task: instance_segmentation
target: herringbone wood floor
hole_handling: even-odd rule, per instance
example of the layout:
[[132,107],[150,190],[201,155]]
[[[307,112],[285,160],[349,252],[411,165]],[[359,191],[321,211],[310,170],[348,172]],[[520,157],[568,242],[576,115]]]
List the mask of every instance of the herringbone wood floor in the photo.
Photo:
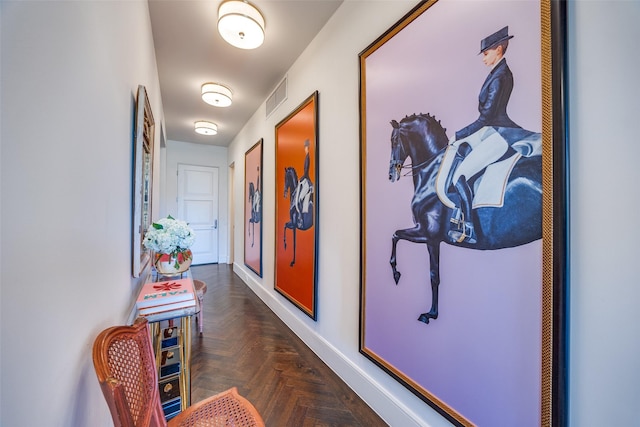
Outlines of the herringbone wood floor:
[[263,417],[267,427],[317,427],[340,426],[356,427],[361,426],[374,427],[387,425],[294,334],[284,324],[232,271],[232,267],[224,263],[191,267],[193,278],[206,281],[208,289],[204,299],[204,331],[201,337],[193,326],[192,351],[192,403],[196,402],[233,386],[237,386],[240,393],[251,401]]

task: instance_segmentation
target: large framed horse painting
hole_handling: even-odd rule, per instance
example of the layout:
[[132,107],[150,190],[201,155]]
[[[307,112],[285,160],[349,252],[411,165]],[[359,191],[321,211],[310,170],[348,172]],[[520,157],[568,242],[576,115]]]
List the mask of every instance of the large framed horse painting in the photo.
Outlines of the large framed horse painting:
[[565,2],[548,0],[501,2],[490,1],[423,0],[360,54],[361,172],[361,277],[360,352],[427,403],[455,426],[566,426],[566,308],[566,214],[564,74]]
[[263,139],[261,139],[245,153],[245,185],[244,204],[245,208],[244,225],[245,232],[244,237],[244,264],[260,277],[262,277],[262,184]]
[[311,318],[316,320],[317,296],[318,187],[318,92],[316,91],[276,125],[275,132],[276,194],[275,289]]

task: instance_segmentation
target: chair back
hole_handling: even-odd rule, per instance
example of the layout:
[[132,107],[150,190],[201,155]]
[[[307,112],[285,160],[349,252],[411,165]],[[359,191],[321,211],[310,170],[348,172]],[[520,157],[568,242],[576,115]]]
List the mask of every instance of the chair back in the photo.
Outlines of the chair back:
[[139,317],[132,326],[115,326],[102,331],[95,340],[93,348],[93,363],[102,390],[110,410],[115,427],[136,427],[145,426],[166,427],[166,423],[160,402],[157,381],[157,375],[155,359],[147,320]]

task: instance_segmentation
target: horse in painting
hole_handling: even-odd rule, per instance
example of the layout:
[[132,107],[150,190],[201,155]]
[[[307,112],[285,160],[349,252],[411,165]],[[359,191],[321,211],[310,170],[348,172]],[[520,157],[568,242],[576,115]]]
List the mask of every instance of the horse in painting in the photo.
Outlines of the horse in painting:
[[[439,121],[429,114],[420,114],[406,117],[399,122],[392,120],[391,148],[389,180],[395,183],[402,175],[402,169],[408,169],[413,179],[414,191],[411,206],[415,227],[396,230],[392,237],[392,248],[390,262],[395,283],[399,282],[401,275],[397,268],[396,250],[398,242],[402,240],[427,245],[430,265],[430,280],[432,299],[430,311],[420,314],[418,320],[428,324],[430,320],[438,318],[438,292],[440,281],[440,246],[441,242],[478,250],[490,250],[514,247],[540,239],[542,235],[542,173],[541,156],[521,157],[514,166],[506,183],[502,207],[480,207],[473,210],[473,221],[476,225],[477,240],[475,244],[452,241],[447,235],[452,209],[442,202],[436,191],[436,181],[449,140]],[[458,199],[454,191],[447,194],[452,201]],[[403,166],[407,159],[411,159],[411,165]]]
[[249,225],[248,229],[249,231],[249,235],[252,239],[251,245],[253,248],[255,241],[255,224],[261,222],[261,197],[260,190],[256,188],[253,182],[249,182],[249,195],[248,200],[251,207],[250,216],[248,221]]
[[294,266],[296,259],[296,230],[308,230],[313,226],[314,204],[313,198],[314,190],[314,186],[308,178],[304,177],[299,180],[296,172],[293,167],[285,167],[285,174],[284,195],[285,199],[289,195],[290,202],[289,213],[290,219],[284,226],[284,248],[287,249],[287,229],[292,230],[293,242],[293,257],[289,266]]

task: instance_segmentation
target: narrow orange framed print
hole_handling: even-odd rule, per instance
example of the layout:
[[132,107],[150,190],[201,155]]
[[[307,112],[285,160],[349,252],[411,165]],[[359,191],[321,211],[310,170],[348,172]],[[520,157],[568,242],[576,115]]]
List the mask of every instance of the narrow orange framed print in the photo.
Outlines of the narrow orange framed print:
[[247,267],[260,277],[262,277],[262,194],[262,181],[263,141],[261,138],[257,143],[252,146],[245,154],[245,181],[244,204],[245,208],[244,225],[245,230],[244,237],[244,262]]
[[311,318],[316,320],[317,296],[317,247],[318,223],[318,92],[316,91],[299,105],[296,109],[276,125],[275,132],[276,193],[275,274],[274,286],[276,290]]

